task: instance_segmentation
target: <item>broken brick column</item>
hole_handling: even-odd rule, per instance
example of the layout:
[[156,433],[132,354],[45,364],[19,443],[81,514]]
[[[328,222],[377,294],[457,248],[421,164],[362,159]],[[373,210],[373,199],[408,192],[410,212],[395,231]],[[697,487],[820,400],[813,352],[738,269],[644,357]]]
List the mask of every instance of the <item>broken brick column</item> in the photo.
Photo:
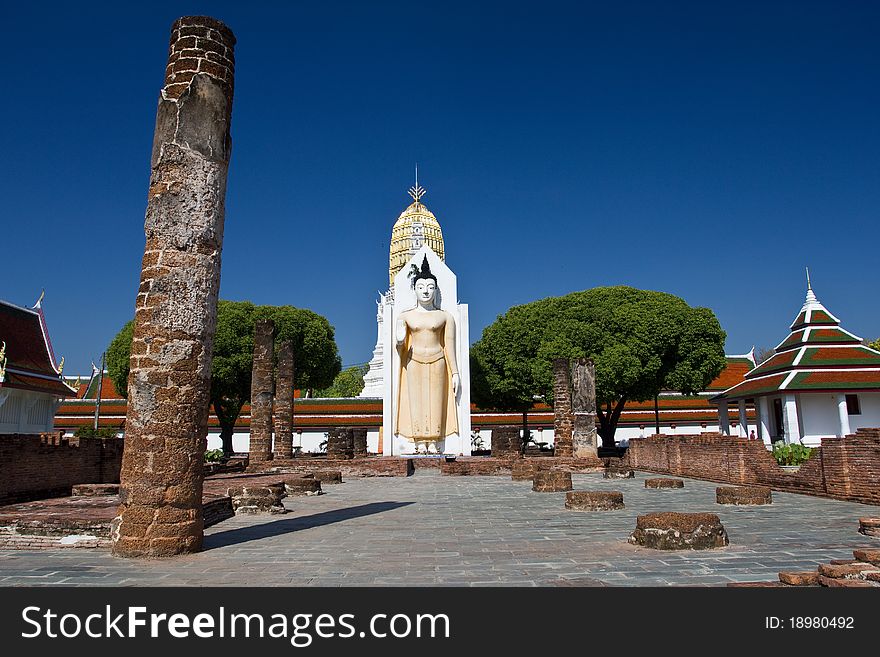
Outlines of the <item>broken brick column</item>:
[[573,455],[573,419],[571,400],[571,377],[569,360],[564,358],[553,359],[554,387],[554,456],[560,456],[569,457]]
[[275,435],[274,458],[281,459],[288,459],[293,458],[292,438],[293,424],[294,365],[293,343],[285,340],[279,347],[275,391],[274,413],[275,421]]
[[354,458],[362,458],[367,457],[368,453],[367,448],[367,442],[368,430],[365,428],[353,428],[353,442]]
[[587,458],[596,457],[598,452],[598,437],[596,425],[597,412],[596,407],[595,376],[595,367],[593,361],[587,358],[578,358],[573,361],[571,368],[573,422],[572,441],[573,455],[577,458]]
[[207,17],[184,17],[173,23],[164,86],[160,94],[152,149],[150,182],[145,220],[145,245],[140,283],[136,299],[118,513],[111,526],[112,554],[127,557],[161,557],[201,550],[203,535],[202,495],[213,343],[220,276],[227,173],[231,148],[230,127],[233,92],[233,34],[223,23]]
[[249,459],[251,463],[264,461],[272,459],[272,434],[273,426],[272,417],[275,327],[273,320],[266,319],[255,322],[250,409],[250,430]]

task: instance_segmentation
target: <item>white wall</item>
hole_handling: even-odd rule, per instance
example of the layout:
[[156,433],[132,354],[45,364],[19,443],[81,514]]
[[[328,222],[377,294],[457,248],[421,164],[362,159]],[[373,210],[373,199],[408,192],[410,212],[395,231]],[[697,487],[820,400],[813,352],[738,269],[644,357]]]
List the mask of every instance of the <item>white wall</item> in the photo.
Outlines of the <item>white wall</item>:
[[859,428],[873,428],[880,427],[880,392],[873,392],[869,393],[858,393],[861,415],[849,415],[849,419],[851,431],[854,432]]
[[[819,446],[823,437],[838,437],[840,426],[836,393],[800,393],[798,397],[799,413],[803,443],[810,446]],[[851,421],[856,416],[850,416]]]
[[[293,433],[293,446],[302,446],[302,452],[319,453],[319,444],[326,440],[326,431],[312,431],[304,430],[302,434]],[[247,453],[249,449],[249,432],[235,432],[233,436],[233,451],[237,453]],[[369,429],[367,435],[367,452],[372,453],[378,453],[379,434],[378,429]],[[208,450],[223,448],[218,430],[212,429],[208,435]]]

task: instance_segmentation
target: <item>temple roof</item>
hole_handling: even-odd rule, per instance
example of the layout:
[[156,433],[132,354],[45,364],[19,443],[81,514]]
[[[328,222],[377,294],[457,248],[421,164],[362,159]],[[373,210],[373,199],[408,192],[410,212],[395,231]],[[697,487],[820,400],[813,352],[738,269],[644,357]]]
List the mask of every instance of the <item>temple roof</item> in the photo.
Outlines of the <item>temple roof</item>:
[[14,388],[50,394],[63,397],[72,397],[77,392],[65,383],[61,375],[61,367],[56,363],[40,302],[32,309],[20,307],[4,301],[0,301],[0,388]]
[[860,337],[840,327],[840,320],[828,311],[817,298],[808,280],[808,286],[805,303],[790,327],[790,333],[777,347],[774,355],[747,373],[743,382],[728,389],[714,399],[738,399],[772,394],[782,391],[831,391],[880,390],[880,352],[863,345]]

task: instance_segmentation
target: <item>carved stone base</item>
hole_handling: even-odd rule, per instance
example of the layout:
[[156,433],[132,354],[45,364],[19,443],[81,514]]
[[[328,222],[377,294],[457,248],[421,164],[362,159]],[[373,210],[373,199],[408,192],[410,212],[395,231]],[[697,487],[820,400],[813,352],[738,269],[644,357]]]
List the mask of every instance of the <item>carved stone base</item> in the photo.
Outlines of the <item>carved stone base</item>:
[[739,487],[716,487],[716,502],[720,504],[733,505],[767,505],[772,503],[772,496],[770,487],[756,486],[743,486]]
[[566,494],[565,509],[585,511],[600,511],[624,509],[623,493],[616,491],[573,491]]
[[231,498],[233,510],[237,514],[259,514],[263,513],[282,514],[287,511],[280,501],[285,495],[283,482],[276,485],[264,486],[232,487],[227,490],[227,495]]
[[645,480],[645,488],[661,489],[664,488],[684,488],[684,481],[679,479],[665,478],[653,478]]
[[313,477],[296,477],[284,479],[285,491],[289,496],[309,496],[322,494],[321,481]]
[[717,515],[706,513],[685,513],[663,512],[637,516],[637,527],[629,539],[630,543],[653,549],[669,550],[692,549],[696,550],[717,548],[727,546],[729,541],[726,531]]
[[545,471],[541,470],[534,473],[532,490],[535,492],[559,492],[572,490],[571,472],[550,470]]
[[339,484],[343,483],[342,478],[342,472],[337,470],[325,470],[314,472],[314,478],[323,484]]

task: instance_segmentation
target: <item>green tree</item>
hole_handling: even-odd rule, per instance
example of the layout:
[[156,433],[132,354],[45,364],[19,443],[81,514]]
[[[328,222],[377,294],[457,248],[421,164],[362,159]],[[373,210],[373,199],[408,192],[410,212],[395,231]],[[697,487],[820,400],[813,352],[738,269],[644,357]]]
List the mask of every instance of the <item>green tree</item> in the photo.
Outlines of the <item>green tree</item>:
[[872,349],[877,350],[875,351],[880,351],[880,338],[878,338],[872,342],[868,342],[867,346]]
[[[329,386],[342,368],[332,326],[325,318],[309,310],[286,306],[258,306],[246,301],[222,301],[218,302],[217,325],[214,342],[211,377],[211,402],[220,425],[224,454],[232,453],[232,439],[235,423],[244,404],[248,402],[250,397],[254,326],[258,319],[273,319],[276,329],[276,346],[287,339],[293,342],[296,387],[309,390]],[[131,321],[116,336],[108,349],[108,369],[118,390],[127,390],[116,381],[127,381],[131,343]]]
[[473,399],[481,406],[503,410],[520,410],[537,397],[551,401],[553,394],[552,359],[560,357],[590,357],[595,361],[599,433],[605,446],[612,446],[620,415],[628,401],[646,401],[652,399],[662,390],[674,390],[690,396],[704,389],[725,367],[724,344],[726,335],[710,309],[689,307],[682,299],[666,293],[639,290],[623,286],[599,288],[543,300],[512,308],[484,330],[483,335],[471,350]]
[[325,398],[349,398],[356,397],[360,394],[364,387],[364,377],[368,370],[368,366],[351,366],[338,373],[333,382],[329,387],[315,391],[315,396]]
[[106,351],[106,363],[108,373],[117,391],[123,398],[127,397],[127,382],[129,370],[130,351],[132,340],[134,323],[131,319],[121,329],[111,342]]

